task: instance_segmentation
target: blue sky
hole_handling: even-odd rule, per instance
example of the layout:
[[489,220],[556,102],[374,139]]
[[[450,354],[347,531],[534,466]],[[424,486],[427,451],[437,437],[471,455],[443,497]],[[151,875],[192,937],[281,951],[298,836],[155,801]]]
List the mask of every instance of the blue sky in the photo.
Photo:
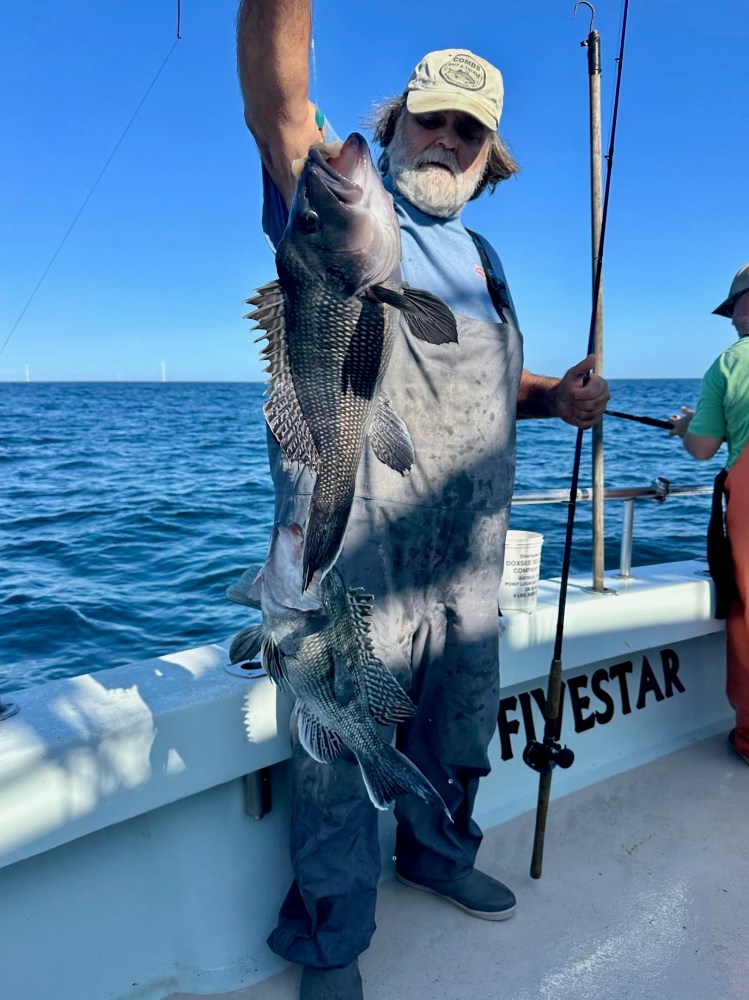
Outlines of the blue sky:
[[[32,380],[159,379],[163,358],[170,380],[253,380],[261,377],[257,351],[241,303],[254,287],[274,276],[273,259],[260,232],[259,161],[243,121],[234,57],[235,0],[182,0],[182,38],[0,359],[0,381],[24,379],[27,364]],[[631,0],[605,262],[605,370],[608,377],[698,377],[734,335],[728,321],[711,315],[738,268],[749,261],[746,186],[749,157],[749,24],[745,0]],[[521,174],[466,210],[466,222],[489,236],[503,259],[524,330],[528,368],[558,375],[585,353],[590,313],[588,90],[585,49],[590,13],[566,0],[510,0],[467,8],[440,0],[422,3],[318,0],[315,16],[319,103],[340,133],[357,128],[373,100],[400,92],[413,66],[428,49],[467,47],[499,65],[506,83],[502,131],[522,166]],[[0,16],[3,142],[0,248],[0,344],[4,341],[175,39],[176,0],[67,0],[63,5],[29,0],[4,6]],[[604,145],[608,143],[621,3],[598,0],[596,25],[602,33]]]

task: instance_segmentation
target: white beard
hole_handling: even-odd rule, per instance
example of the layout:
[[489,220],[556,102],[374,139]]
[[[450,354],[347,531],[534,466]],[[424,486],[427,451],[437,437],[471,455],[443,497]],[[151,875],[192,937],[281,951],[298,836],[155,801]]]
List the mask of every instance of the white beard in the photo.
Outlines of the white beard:
[[[409,153],[397,132],[387,150],[389,161],[388,173],[398,192],[411,203],[427,214],[443,218],[457,216],[474,193],[483,175],[488,153],[488,144],[467,173],[460,169],[456,155],[452,151],[440,148],[434,148],[416,156]],[[426,164],[445,164],[449,169],[442,166],[426,166]]]

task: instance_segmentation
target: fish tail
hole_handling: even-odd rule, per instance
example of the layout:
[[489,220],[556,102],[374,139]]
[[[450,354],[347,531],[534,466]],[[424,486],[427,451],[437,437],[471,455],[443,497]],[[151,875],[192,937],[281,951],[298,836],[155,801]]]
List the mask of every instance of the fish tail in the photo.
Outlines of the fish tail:
[[317,505],[313,494],[305,536],[303,563],[303,591],[308,588],[315,573],[320,569],[324,576],[335,563],[342,547],[351,508],[351,500],[331,511],[323,510]]
[[378,809],[385,810],[390,802],[403,794],[415,794],[428,804],[440,808],[451,818],[443,799],[417,767],[401,753],[382,740],[374,754],[357,755],[364,782],[372,802]]

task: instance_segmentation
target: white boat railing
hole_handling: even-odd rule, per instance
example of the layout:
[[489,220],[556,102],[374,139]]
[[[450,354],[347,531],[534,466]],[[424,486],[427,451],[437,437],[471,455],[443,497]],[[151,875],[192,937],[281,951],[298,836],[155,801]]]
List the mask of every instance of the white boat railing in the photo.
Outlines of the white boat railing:
[[[635,487],[611,488],[604,490],[603,497],[605,501],[621,501],[623,505],[623,513],[619,576],[625,578],[631,577],[632,554],[635,504],[637,500],[648,499],[657,503],[663,503],[668,497],[685,496],[712,495],[713,489],[712,485],[674,485],[662,477],[658,477],[649,486]],[[513,506],[541,504],[570,504],[570,491],[563,489],[527,491],[515,493],[512,498]],[[579,488],[576,493],[576,502],[591,502],[593,498],[593,488]]]

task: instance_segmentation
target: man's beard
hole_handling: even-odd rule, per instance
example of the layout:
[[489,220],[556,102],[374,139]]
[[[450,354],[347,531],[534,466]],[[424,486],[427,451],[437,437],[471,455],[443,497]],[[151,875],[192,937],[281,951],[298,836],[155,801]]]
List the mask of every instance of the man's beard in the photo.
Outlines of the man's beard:
[[[458,215],[475,191],[483,175],[488,153],[488,144],[478,159],[471,167],[470,174],[463,173],[458,163],[457,156],[452,151],[437,147],[415,156],[409,153],[397,132],[387,150],[389,159],[388,173],[399,193],[410,202],[426,214],[444,218]],[[440,166],[427,164],[445,164]]]

